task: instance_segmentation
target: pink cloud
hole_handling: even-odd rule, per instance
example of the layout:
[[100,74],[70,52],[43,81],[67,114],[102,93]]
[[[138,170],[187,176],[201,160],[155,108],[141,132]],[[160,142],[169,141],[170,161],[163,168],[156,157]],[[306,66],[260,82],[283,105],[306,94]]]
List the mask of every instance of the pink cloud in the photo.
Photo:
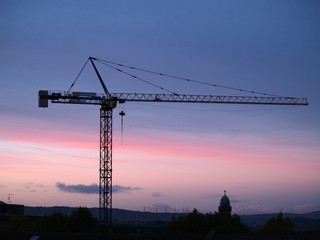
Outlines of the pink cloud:
[[53,144],[57,145],[55,147],[63,148],[74,147],[78,148],[95,149],[99,146],[99,141],[98,132],[96,138],[92,132],[87,132],[81,131],[81,133],[64,129],[53,129],[45,131],[38,129],[31,129],[25,130],[13,131],[9,128],[1,128],[1,136],[5,141],[9,141],[31,143],[37,143],[41,145]]
[[[296,145],[291,149],[288,143],[283,144],[249,136],[235,138],[219,136],[208,138],[203,138],[185,133],[178,134],[163,132],[158,133],[142,131],[138,133],[132,132],[126,133],[123,146],[121,146],[118,133],[114,131],[113,147],[113,161],[114,173],[113,178],[115,184],[138,186],[147,189],[150,196],[155,192],[161,192],[165,196],[173,195],[188,198],[187,192],[190,187],[196,189],[198,196],[209,190],[221,187],[221,182],[226,188],[236,184],[248,186],[258,193],[262,187],[270,192],[279,194],[283,191],[293,191],[298,185],[302,189],[307,183],[310,187],[312,182],[317,182],[320,169],[317,152],[312,146]],[[25,182],[25,179],[36,178],[41,182],[52,183],[59,181],[74,184],[89,184],[98,181],[99,149],[99,132],[80,132],[68,130],[57,130],[51,129],[44,134],[39,131],[27,130],[23,132],[11,132],[5,129],[1,134],[2,150],[0,154],[0,162],[2,177],[9,182],[15,175],[20,177],[14,181]],[[253,206],[251,211],[256,211]]]
[[[148,132],[142,131],[138,133],[131,132],[125,136],[124,146],[120,146],[119,137],[114,133],[113,149],[114,157],[121,158],[123,163],[129,159],[141,159],[137,161],[152,161],[156,159],[162,158],[162,164],[168,164],[185,165],[186,163],[182,161],[172,161],[172,159],[183,159],[196,160],[191,164],[195,166],[202,163],[215,161],[237,163],[252,165],[256,165],[275,166],[285,168],[301,168],[312,171],[319,168],[316,161],[318,158],[314,147],[309,145],[298,145],[287,141],[255,139],[249,136],[245,136],[241,138],[234,139],[218,136],[214,139],[208,141],[198,138],[187,133],[183,133],[177,136],[172,133],[165,132],[161,133],[157,133],[153,136],[154,132]],[[32,143],[33,147],[44,148],[42,149],[33,149],[38,155],[42,151],[46,151],[45,156],[53,149],[73,149],[73,152],[80,151],[79,157],[84,151],[93,154],[99,153],[99,132],[87,132],[83,131],[79,132],[73,130],[63,129],[49,129],[45,131],[34,128],[29,130],[24,129],[13,133],[11,129],[1,128],[1,137],[6,141],[25,143]],[[307,163],[301,162],[304,155],[309,159]],[[15,156],[25,154],[14,151]],[[55,150],[51,154],[56,154]]]
[[[188,139],[189,136],[185,134],[179,136],[160,134],[155,137],[142,132],[142,134],[135,134],[127,135],[123,146],[120,146],[120,142],[114,140],[113,145],[113,157],[119,159],[122,164],[134,161],[142,163],[160,162],[164,165],[186,166],[195,167],[208,163],[218,162],[275,167],[285,169],[289,168],[298,170],[311,171],[319,170],[319,165],[311,159],[317,159],[316,155],[311,153],[308,157],[309,161],[301,161],[306,151],[302,145],[300,152],[294,149],[290,151],[285,143],[284,146],[276,142],[262,142],[252,143],[252,139],[241,139],[235,140],[216,138],[219,140],[199,141],[195,138]],[[14,150],[6,152],[2,152],[3,155],[17,159],[17,164],[21,164],[24,160],[37,161],[40,165],[46,162],[55,161],[58,156],[64,156],[72,164],[81,158],[86,159],[91,158],[93,162],[99,151],[98,133],[86,132],[59,131],[51,130],[45,134],[34,131],[26,131],[12,132],[4,129],[2,136],[9,141],[14,142],[27,143],[29,150],[37,155],[37,159],[43,157],[43,160],[34,160],[32,153],[28,154]]]

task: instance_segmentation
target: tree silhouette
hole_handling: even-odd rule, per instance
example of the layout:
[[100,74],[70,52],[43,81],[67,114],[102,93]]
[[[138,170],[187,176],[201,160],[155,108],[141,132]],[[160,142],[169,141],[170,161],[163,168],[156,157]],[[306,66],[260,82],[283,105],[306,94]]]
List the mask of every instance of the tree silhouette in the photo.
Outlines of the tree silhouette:
[[79,207],[77,210],[77,211],[72,212],[68,220],[69,224],[69,227],[70,231],[75,232],[94,232],[98,230],[98,221],[94,218],[88,208]]
[[284,219],[283,217],[283,213],[281,212],[276,216],[278,217],[273,217],[267,221],[267,223],[256,233],[265,234],[289,234],[292,230],[294,226],[290,218],[288,217]]
[[41,218],[37,221],[37,225],[38,231],[53,232],[94,232],[98,231],[98,222],[92,215],[88,208],[80,207],[77,210],[72,212],[70,216],[67,215],[60,212],[54,213],[50,216],[45,216]]
[[29,219],[31,218],[24,216],[11,216],[8,222],[6,222],[6,223],[2,229],[3,231],[20,232],[32,231],[35,230],[36,226],[34,222]]
[[68,215],[60,212],[56,212],[49,216],[44,216],[38,219],[37,223],[37,227],[38,231],[49,232],[64,232],[68,231]]
[[242,223],[239,215],[233,215],[233,216],[225,214],[220,214],[216,212],[214,213],[216,214],[208,213],[205,215],[199,213],[197,209],[194,209],[192,213],[189,213],[186,217],[178,216],[179,218],[173,217],[171,221],[168,225],[167,231],[170,233],[207,233],[212,230],[222,233],[246,233],[250,232],[250,228],[245,224]]

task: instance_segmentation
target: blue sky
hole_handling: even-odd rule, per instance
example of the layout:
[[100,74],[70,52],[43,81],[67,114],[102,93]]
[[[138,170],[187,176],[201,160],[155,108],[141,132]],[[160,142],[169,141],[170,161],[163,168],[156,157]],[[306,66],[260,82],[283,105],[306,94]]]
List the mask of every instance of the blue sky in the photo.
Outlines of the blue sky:
[[[15,194],[12,198],[17,202],[29,205],[80,205],[97,206],[98,200],[96,194],[70,193],[61,191],[57,186],[91,186],[98,183],[98,171],[99,111],[98,107],[51,104],[48,109],[37,109],[37,90],[67,90],[89,56],[201,81],[284,96],[308,97],[310,106],[249,106],[213,104],[163,104],[127,103],[114,111],[114,184],[132,190],[115,194],[113,203],[115,207],[138,210],[162,204],[173,208],[196,207],[201,211],[214,211],[226,188],[234,210],[240,213],[283,211],[302,212],[319,210],[320,132],[319,121],[320,115],[319,84],[320,62],[320,4],[316,1],[27,1],[4,1],[0,2],[0,84],[0,142],[0,170],[4,173],[0,177],[0,200],[5,200],[10,192]],[[135,92],[158,93],[163,91],[125,76],[96,63],[110,92]],[[194,84],[142,74],[141,76],[175,92],[189,94],[244,95],[240,92]],[[103,92],[92,67],[88,65],[74,87],[75,91]],[[117,113],[125,110],[124,146],[120,145],[120,119]]]

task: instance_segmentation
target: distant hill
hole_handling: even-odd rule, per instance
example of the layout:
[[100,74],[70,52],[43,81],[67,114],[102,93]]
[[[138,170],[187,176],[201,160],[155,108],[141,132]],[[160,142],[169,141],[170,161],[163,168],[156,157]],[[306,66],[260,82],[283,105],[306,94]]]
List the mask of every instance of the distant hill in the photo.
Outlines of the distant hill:
[[315,230],[320,230],[320,219],[313,219],[302,217],[297,217],[293,219],[293,221],[295,228],[296,231],[300,231]]
[[[177,216],[183,213],[160,213],[146,212],[134,211],[119,209],[113,209],[113,221],[129,221],[142,222],[165,221],[170,221],[175,214]],[[286,217],[290,217],[294,224],[295,230],[299,231],[314,230],[320,230],[320,211],[302,214],[284,213],[283,216]],[[70,207],[57,206],[53,207],[32,207],[24,206],[24,214],[27,216],[39,216],[50,215],[56,212],[60,212],[70,214],[78,208]],[[265,224],[269,219],[278,215],[280,213],[274,213],[272,214],[241,215],[241,220],[252,228],[258,228]],[[95,218],[99,217],[99,208],[89,208],[92,214]]]
[[[177,213],[158,213],[146,212],[134,211],[119,209],[113,209],[112,215],[114,221],[138,221],[142,222],[161,221],[170,221],[173,215],[180,215]],[[32,207],[24,206],[24,215],[29,216],[39,216],[50,215],[56,212],[60,212],[70,214],[78,208],[72,207],[63,207],[65,206],[57,207],[59,206],[51,207]],[[99,216],[99,208],[89,208],[90,212],[92,213],[93,217],[98,218]]]
[[0,201],[0,205],[5,205],[6,203],[2,201]]
[[[316,211],[316,212],[307,213],[303,214],[285,213],[283,215],[284,218],[289,217],[293,222],[295,227],[293,228],[296,230],[302,231],[307,230],[320,230],[320,211]],[[273,217],[275,217],[280,213],[274,213],[270,214],[266,214],[246,215],[241,215],[241,220],[252,228],[258,228],[265,224],[267,221]]]

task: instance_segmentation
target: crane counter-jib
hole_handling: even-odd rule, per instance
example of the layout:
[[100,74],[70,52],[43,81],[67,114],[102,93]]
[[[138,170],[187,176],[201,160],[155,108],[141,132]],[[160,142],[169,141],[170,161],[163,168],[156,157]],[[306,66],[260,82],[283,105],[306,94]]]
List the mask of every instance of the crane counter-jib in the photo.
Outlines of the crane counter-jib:
[[62,91],[47,91],[41,90],[39,93],[39,107],[48,107],[48,101],[51,100],[51,102],[56,103],[82,104],[101,105],[111,102],[118,102],[122,103],[127,101],[136,102],[160,102],[193,103],[213,103],[236,104],[256,104],[279,105],[309,105],[307,98],[280,97],[276,96],[268,97],[264,96],[260,97],[256,96],[229,96],[207,95],[196,95],[174,94],[157,94],[135,93],[111,93],[108,97],[104,94],[99,94],[92,92],[75,92],[69,93]]

